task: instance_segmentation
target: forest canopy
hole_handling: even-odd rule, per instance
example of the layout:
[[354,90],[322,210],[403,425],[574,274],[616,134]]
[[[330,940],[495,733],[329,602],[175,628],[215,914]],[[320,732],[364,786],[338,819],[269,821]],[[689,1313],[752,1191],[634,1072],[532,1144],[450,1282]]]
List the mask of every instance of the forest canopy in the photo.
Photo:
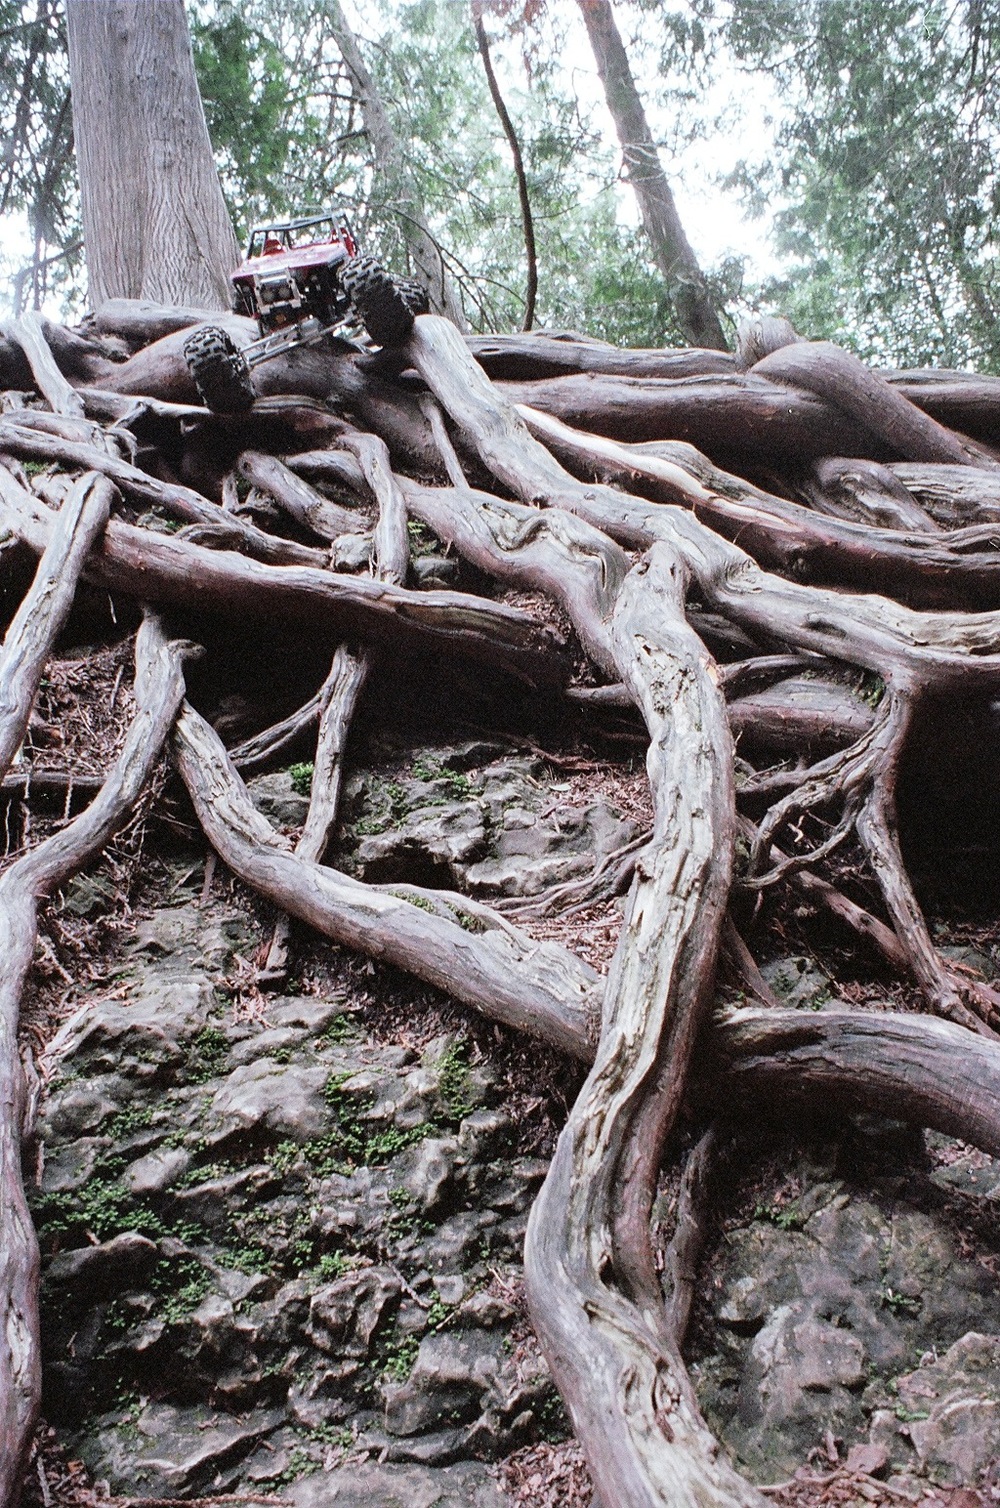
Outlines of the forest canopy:
[[[692,0],[683,6],[631,2],[617,8],[620,28],[674,191],[710,196],[703,219],[732,223],[702,232],[704,272],[730,335],[747,309],[786,313],[807,335],[836,339],[867,359],[905,366],[932,362],[998,370],[996,245],[998,98],[993,82],[1000,25],[996,8],[973,0],[931,6],[911,0]],[[631,346],[670,343],[680,335],[626,184],[576,5],[561,0],[523,5],[506,1],[484,8],[500,80],[522,148],[542,270],[537,325],[572,328]],[[228,204],[240,239],[254,218],[339,201],[355,216],[364,244],[402,272],[408,259],[397,185],[377,172],[357,86],[334,40],[336,8],[316,0],[230,5],[199,0],[188,9],[198,77]],[[378,1],[357,12],[358,45],[405,155],[405,169],[447,258],[472,329],[506,329],[522,322],[526,269],[517,195],[509,151],[487,91],[468,9],[454,0]],[[4,0],[0,8],[0,211],[30,230],[25,255],[8,240],[5,261],[23,307],[61,299],[82,308],[82,248],[62,10],[55,0]],[[766,257],[748,257],[741,245],[742,215],[754,215],[753,241],[769,240]]]

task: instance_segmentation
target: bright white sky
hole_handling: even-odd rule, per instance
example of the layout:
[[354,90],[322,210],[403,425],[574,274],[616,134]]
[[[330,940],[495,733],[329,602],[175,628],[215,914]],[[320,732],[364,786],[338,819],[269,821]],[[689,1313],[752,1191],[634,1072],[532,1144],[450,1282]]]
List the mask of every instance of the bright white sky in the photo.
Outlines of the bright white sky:
[[[685,229],[701,264],[709,267],[729,255],[746,257],[749,282],[776,271],[779,264],[769,238],[769,222],[747,218],[734,192],[721,190],[713,180],[730,171],[741,157],[763,155],[770,140],[770,119],[781,112],[765,78],[732,74],[721,77],[710,101],[714,112],[730,111],[731,123],[729,130],[688,148],[673,161],[661,154]],[[593,111],[594,124],[617,154],[617,141],[576,0],[549,0],[550,10],[566,26],[567,44],[563,55],[569,79],[568,88]],[[642,46],[632,47],[624,12],[618,17],[655,136],[669,140],[671,121],[658,118],[653,96],[655,81],[642,73],[650,65],[643,57]],[[494,64],[506,96],[516,115],[516,97],[527,85],[518,49],[494,46]],[[26,223],[19,217],[7,217],[2,223],[5,270],[14,271],[31,256]],[[349,0],[344,9],[361,37],[372,31],[366,0]],[[623,183],[619,192],[622,219],[635,222],[638,212],[631,190]],[[10,300],[5,278],[0,278],[0,312],[9,312]],[[63,312],[57,301],[43,311],[57,319]]]

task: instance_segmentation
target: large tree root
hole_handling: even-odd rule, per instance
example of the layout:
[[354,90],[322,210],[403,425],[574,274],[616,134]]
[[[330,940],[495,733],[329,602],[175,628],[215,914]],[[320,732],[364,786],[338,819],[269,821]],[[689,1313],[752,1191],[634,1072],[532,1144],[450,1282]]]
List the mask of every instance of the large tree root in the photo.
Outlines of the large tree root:
[[24,737],[35,695],[50,651],[75,597],[77,582],[89,551],[108,520],[111,488],[104,480],[88,473],[68,493],[41,559],[34,581],[11,624],[0,650],[0,778],[6,775]]
[[[389,584],[302,567],[276,567],[145,531],[112,518],[104,532],[100,551],[92,554],[85,575],[88,580],[129,597],[162,605],[303,623],[342,635],[393,641],[397,646],[431,644],[487,661],[532,684],[553,686],[566,680],[569,666],[557,638],[525,613],[465,593],[417,592]],[[0,507],[16,534],[37,554],[44,552],[53,524],[52,515],[0,466]]]
[[39,1405],[41,1377],[38,1326],[39,1250],[24,1195],[21,1170],[21,1138],[27,1131],[25,1081],[18,1044],[18,1020],[22,990],[32,962],[37,930],[37,904],[98,853],[126,820],[153,773],[183,694],[183,658],[189,646],[166,641],[156,618],[147,618],[137,639],[135,696],[139,707],[118,760],[91,805],[63,829],[18,859],[0,878],[0,1102],[0,1356],[0,1503],[16,1504]]
[[561,947],[534,942],[484,906],[458,895],[411,886],[373,887],[293,854],[290,846],[255,809],[218,736],[191,707],[186,705],[176,727],[177,760],[201,824],[220,857],[237,875],[284,910],[335,941],[406,970],[499,1021],[539,1036],[575,1056],[587,1058],[595,1030],[598,979],[594,972]]
[[[58,414],[18,404],[0,420],[0,524],[44,561],[7,644],[33,642],[13,710],[0,721],[0,754],[18,747],[38,676],[77,580],[137,603],[158,602],[259,633],[303,624],[329,648],[331,675],[299,712],[227,751],[202,715],[186,705],[175,725],[176,758],[206,836],[226,865],[279,909],[339,943],[402,968],[483,1013],[592,1065],[530,1222],[527,1277],[536,1326],[583,1443],[605,1508],[754,1505],[763,1499],[727,1466],[701,1419],[679,1353],[694,1285],[697,1189],[707,1143],[691,1165],[663,1288],[649,1220],[663,1153],[696,1062],[698,1102],[713,1116],[756,1088],[906,1115],[997,1151],[997,1050],[981,1023],[1000,1023],[1000,997],[950,968],[935,949],[901,857],[894,792],[914,708],[924,696],[992,698],[1000,681],[1000,611],[968,611],[999,601],[996,458],[943,425],[982,435],[999,409],[996,381],[871,376],[849,359],[776,333],[754,374],[733,376],[731,358],[700,353],[619,353],[585,342],[524,338],[467,343],[440,319],[418,319],[408,354],[431,395],[357,355],[315,351],[261,370],[275,394],[235,421],[194,406],[178,335],[199,311],[120,311],[136,344],[159,322],[167,334],[84,393],[85,419],[36,350],[37,379]],[[571,687],[572,701],[614,738],[614,707],[633,709],[617,736],[648,738],[655,827],[595,875],[504,913],[443,890],[363,885],[321,863],[337,812],[348,732],[369,669],[387,648],[399,653],[465,656],[561,698],[581,650],[604,684]],[[792,889],[835,914],[920,985],[928,1004],[964,1027],[919,1018],[780,1012],[726,910],[736,832],[748,838],[747,886]],[[578,646],[484,595],[407,590],[407,509],[475,568],[514,588],[553,597],[571,619]],[[25,1099],[13,1032],[39,896],[50,881],[35,877],[28,900],[3,910],[12,964],[0,989],[8,1120],[0,1130],[0,1198],[8,1199]],[[625,924],[607,981],[566,951],[510,924],[617,892],[632,879]],[[262,768],[319,723],[309,817],[294,849],[254,808],[236,768]],[[10,1418],[9,1481],[23,1458],[38,1351],[29,1322],[19,1357],[0,1365],[0,1424]],[[0,1292],[12,1294],[13,1336],[30,1308],[37,1270],[21,1202],[7,1219]],[[606,441],[516,409],[481,367],[523,378],[518,396],[584,404],[586,423],[642,445]],[[37,854],[93,853],[110,781],[89,810],[9,868],[0,885],[17,891]],[[59,543],[87,491],[136,515],[153,508],[189,526],[172,539],[114,517]],[[814,867],[848,844],[879,883],[886,921],[853,900]],[[708,1015],[721,939],[728,963],[769,1010]],[[377,580],[331,570],[326,549],[341,533],[372,529]],[[740,461],[819,460],[813,478],[767,482],[814,506],[766,492],[730,469]],[[246,521],[236,493],[235,467],[284,511],[293,540]],[[71,800],[72,770],[8,775],[2,789],[31,799],[32,779]],[[26,590],[25,551],[4,551],[2,589],[14,599]],[[74,486],[62,472],[28,478],[13,457],[103,476]],[[179,695],[175,678],[145,756],[152,761]],[[140,660],[165,650],[151,623],[140,636]],[[281,978],[288,930],[279,922],[270,963]],[[149,477],[135,458],[205,489]],[[367,433],[303,392],[340,404]],[[865,454],[895,464],[894,473],[857,463]],[[45,332],[59,367],[70,346]],[[786,761],[764,769],[759,754],[778,750]],[[716,666],[698,635],[734,664]],[[667,434],[702,442],[710,460]]]

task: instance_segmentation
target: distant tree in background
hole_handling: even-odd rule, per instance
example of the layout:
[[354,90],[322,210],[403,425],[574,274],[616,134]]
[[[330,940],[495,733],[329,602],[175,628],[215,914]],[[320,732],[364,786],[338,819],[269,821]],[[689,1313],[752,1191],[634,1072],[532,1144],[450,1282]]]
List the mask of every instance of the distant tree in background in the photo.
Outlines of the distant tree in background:
[[725,349],[727,345],[715,299],[685,232],[646,115],[609,0],[578,0],[610,111],[621,145],[626,175],[635,192],[653,258],[664,279],[676,319],[690,346]]
[[[727,132],[774,138],[769,151],[750,149],[730,181],[751,207],[772,218],[786,271],[743,293],[743,303],[789,315],[804,334],[837,338],[867,358],[900,364],[974,364],[1000,371],[999,298],[995,250],[1000,96],[994,85],[1000,37],[1000,8],[980,0],[957,0],[951,7],[898,0],[618,0],[616,12],[627,67],[642,80],[654,153]],[[505,143],[488,97],[465,6],[438,0],[382,0],[367,7],[355,47],[389,134],[381,139],[335,38],[336,13],[324,0],[195,0],[189,11],[198,80],[226,199],[240,238],[256,217],[342,201],[355,218],[365,246],[398,270],[417,271],[411,232],[418,219],[442,253],[465,318],[476,328],[508,328],[522,323],[525,266],[520,210]],[[697,339],[641,227],[624,218],[616,154],[596,130],[567,63],[578,6],[493,0],[484,8],[522,148],[541,265],[536,322],[631,344],[677,344]],[[37,302],[77,276],[80,223],[70,127],[64,28],[56,0],[0,0],[0,212],[25,214],[34,251],[20,284],[28,302]],[[741,77],[768,77],[778,102],[773,126],[741,106]],[[739,266],[702,269],[713,309],[739,304]],[[712,81],[732,95],[724,125],[713,115]],[[390,134],[398,153],[391,173],[378,160]]]
[[735,0],[720,16],[721,42],[741,68],[771,71],[786,107],[770,161],[747,161],[738,175],[748,196],[762,211],[775,207],[778,247],[794,260],[791,273],[760,290],[765,303],[783,306],[802,331],[851,344],[864,357],[907,365],[973,363],[1000,371],[1000,267],[997,260],[1000,127],[1000,7],[983,0],[961,0],[949,6],[906,0]]
[[74,270],[82,252],[79,222],[64,19],[61,6],[54,0],[35,0],[34,5],[15,0],[0,0],[0,216],[24,212],[34,255],[15,278],[13,292],[17,306],[37,305]]

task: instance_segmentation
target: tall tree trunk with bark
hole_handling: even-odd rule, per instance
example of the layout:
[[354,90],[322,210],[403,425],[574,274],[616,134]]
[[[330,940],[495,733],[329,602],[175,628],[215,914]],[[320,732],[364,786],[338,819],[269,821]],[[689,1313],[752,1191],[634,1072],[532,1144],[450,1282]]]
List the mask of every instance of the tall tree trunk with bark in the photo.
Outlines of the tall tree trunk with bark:
[[609,0],[579,0],[609,108],[621,144],[625,166],[638,201],[644,227],[658,268],[666,281],[678,322],[686,339],[694,346],[725,350],[727,346],[716,307],[682,225],[671,189],[664,174]]
[[384,183],[386,201],[396,217],[414,263],[416,274],[428,289],[432,311],[447,317],[460,328],[467,328],[459,295],[447,271],[440,246],[429,230],[420,195],[406,164],[402,148],[371,73],[368,69],[355,36],[349,27],[337,0],[330,0],[329,10],[340,51],[353,81],[377,171]]
[[66,0],[75,140],[80,179],[90,299],[95,309],[111,298],[126,297],[220,309],[231,306],[229,274],[238,261],[238,248],[216,170],[198,86],[182,0],[146,0]]

